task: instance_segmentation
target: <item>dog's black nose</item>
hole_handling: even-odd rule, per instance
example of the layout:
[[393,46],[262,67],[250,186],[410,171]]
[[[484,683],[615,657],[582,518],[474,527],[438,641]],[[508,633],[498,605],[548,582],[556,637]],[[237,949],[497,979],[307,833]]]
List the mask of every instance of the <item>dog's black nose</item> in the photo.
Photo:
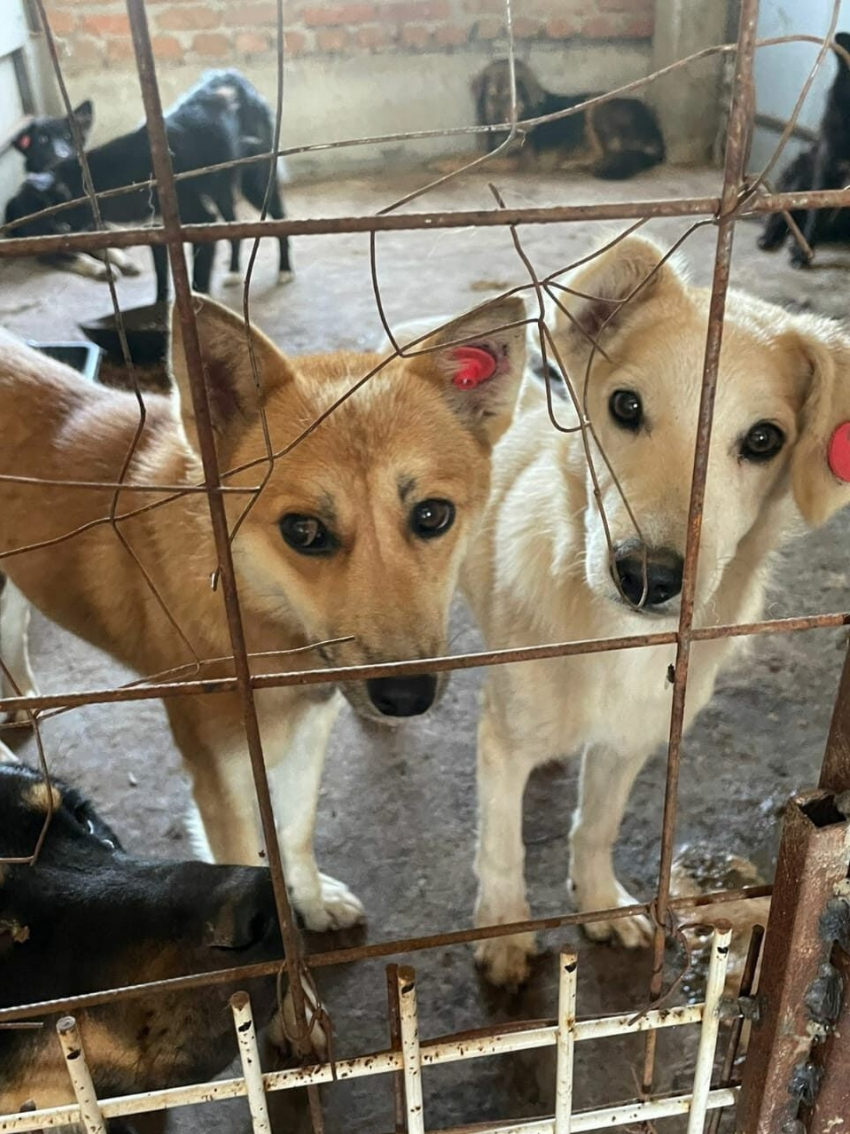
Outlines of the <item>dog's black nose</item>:
[[[633,605],[639,606],[643,597],[643,606],[648,608],[663,604],[680,593],[682,584],[683,558],[676,552],[666,548],[644,550],[638,545],[632,544],[617,551],[615,557],[615,568],[624,595]],[[644,599],[644,586],[646,590]]]
[[383,715],[393,717],[407,717],[419,715],[427,711],[434,702],[437,688],[437,678],[433,675],[419,675],[421,676],[379,678],[368,680],[366,684],[371,701]]

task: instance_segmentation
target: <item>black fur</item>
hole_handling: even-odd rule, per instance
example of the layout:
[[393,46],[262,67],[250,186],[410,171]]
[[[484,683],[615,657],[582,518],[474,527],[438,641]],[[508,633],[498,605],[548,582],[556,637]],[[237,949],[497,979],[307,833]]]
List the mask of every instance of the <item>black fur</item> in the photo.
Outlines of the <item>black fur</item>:
[[[778,192],[788,192],[843,188],[850,183],[850,70],[842,56],[836,54],[838,70],[828,97],[817,141],[808,149],[802,152],[784,171],[777,184]],[[791,214],[812,250],[819,244],[850,241],[850,208],[795,210]],[[765,251],[773,251],[781,247],[790,231],[781,213],[773,213],[766,221],[757,245]],[[790,256],[791,262],[795,267],[806,267],[809,261],[797,242],[793,239]],[[850,33],[838,33],[835,41],[846,50],[850,50]]]
[[[56,781],[61,796],[36,865],[3,866],[0,881],[0,1008],[282,956],[270,876],[265,868],[215,866],[197,862],[153,862],[126,855],[116,835],[79,791]],[[226,999],[234,989],[223,985],[164,997],[141,998],[76,1013],[83,1029],[96,1028],[109,1039],[90,1050],[95,1085],[101,1097],[191,1082],[220,1072],[236,1054]],[[31,855],[46,814],[33,792],[44,791],[42,776],[21,764],[0,764],[0,858]],[[51,1020],[40,1030],[0,1030],[0,1097],[20,1106],[60,1057]],[[272,984],[252,982],[252,998],[260,1027],[275,1008]],[[116,1053],[132,1051],[133,1059],[108,1058],[112,1048]]]
[[[238,71],[230,70],[209,73],[164,114],[174,173],[186,172],[273,149],[271,112],[259,94]],[[213,172],[176,182],[181,222],[188,224],[212,223],[220,217],[227,221],[235,221],[234,192],[238,187],[255,209],[262,207],[271,164],[267,160],[232,170]],[[151,179],[153,173],[146,126],[86,152],[93,183],[98,193]],[[84,196],[82,170],[75,154],[59,162],[50,172],[31,174],[5,208],[7,225],[56,204]],[[159,212],[156,192],[146,188],[100,201],[104,221],[116,224],[144,222]],[[90,206],[85,203],[60,213],[32,220],[11,230],[9,235],[30,236],[86,231],[94,226]],[[193,245],[193,287],[200,292],[209,292],[215,243]],[[167,251],[162,245],[152,247],[157,282],[156,301],[166,300],[168,295]],[[284,213],[275,175],[269,201],[269,215],[279,220]],[[290,272],[287,237],[279,239],[279,271]],[[231,270],[239,269],[239,241],[231,242]]]

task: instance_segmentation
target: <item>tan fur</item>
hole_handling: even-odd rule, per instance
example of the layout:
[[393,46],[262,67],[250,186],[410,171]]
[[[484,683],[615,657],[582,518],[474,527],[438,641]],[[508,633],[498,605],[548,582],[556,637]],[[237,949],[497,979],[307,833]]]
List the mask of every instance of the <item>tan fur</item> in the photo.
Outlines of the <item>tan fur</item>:
[[23,801],[26,807],[38,812],[47,813],[48,809],[56,811],[62,807],[62,797],[59,789],[51,784],[49,789],[50,795],[48,795],[48,785],[41,780],[28,788],[23,797]]
[[[820,524],[850,499],[850,486],[837,481],[827,466],[826,447],[836,425],[850,418],[850,340],[834,323],[811,316],[796,316],[737,292],[728,299],[714,421],[697,587],[696,626],[755,621],[761,613],[771,551],[805,525]],[[484,693],[478,759],[480,814],[477,925],[501,924],[529,917],[523,875],[522,796],[533,766],[583,750],[579,804],[571,833],[571,883],[579,909],[604,909],[633,901],[612,870],[612,847],[634,778],[650,753],[667,739],[672,696],[666,673],[675,656],[673,647],[656,647],[489,669]],[[564,316],[558,316],[556,336],[561,353],[581,397],[588,366],[587,412],[650,547],[670,547],[683,554],[707,323],[708,293],[688,285],[679,267],[668,264],[623,308],[618,307],[661,259],[661,250],[633,236],[575,273],[570,286],[599,300],[564,297],[573,316],[604,348],[591,359],[588,339]],[[678,619],[678,598],[652,612],[638,612],[620,601],[610,574],[608,551],[579,434],[556,432],[548,418],[542,389],[528,384],[515,422],[495,450],[492,492],[485,522],[465,564],[463,583],[490,648],[674,630]],[[686,728],[711,697],[717,675],[738,648],[732,639],[694,645],[686,709]],[[527,977],[531,937],[492,939],[477,954],[494,982],[515,986]],[[738,446],[749,428],[763,419],[780,426],[787,438],[783,449],[765,465],[743,461]],[[636,535],[610,471],[593,445],[602,499],[615,545]],[[637,389],[643,399],[650,428],[634,435],[617,426],[607,410],[610,394],[620,388]],[[640,918],[592,923],[593,937],[617,936],[628,946],[648,941],[649,924]],[[564,403],[555,402],[562,423],[576,422]]]
[[[283,651],[350,634],[352,641],[297,656],[255,659],[254,673],[308,666],[343,665],[432,656],[444,650],[448,607],[463,556],[488,496],[491,446],[509,424],[524,363],[524,330],[499,328],[524,316],[521,301],[512,298],[468,315],[431,340],[438,352],[390,364],[276,463],[233,544],[247,644],[250,652]],[[103,517],[108,515],[113,492],[24,485],[0,481],[0,553],[90,526],[69,540],[0,560],[12,580],[45,614],[144,675],[193,661],[142,575]],[[0,472],[44,478],[116,481],[139,421],[134,397],[90,385],[8,337],[0,340]],[[255,694],[283,849],[295,905],[314,929],[353,923],[363,909],[343,885],[319,875],[312,852],[313,826],[324,749],[340,700],[329,687],[263,689]],[[235,695],[167,698],[169,720],[193,781],[194,795],[216,861],[256,863],[260,848],[239,701]],[[216,560],[205,498],[195,493],[121,522],[121,532],[154,581],[158,593],[203,660],[232,653],[220,592],[209,587]],[[220,468],[257,464],[226,479],[227,485],[258,486],[267,472],[255,387],[241,318],[209,300],[196,300]],[[260,332],[252,331],[272,445],[279,452],[380,360],[374,355],[340,352],[288,360]],[[174,372],[180,399],[146,395],[147,420],[120,498],[120,514],[148,505],[159,497],[134,491],[133,484],[196,485],[203,480],[179,327],[175,325]],[[277,521],[292,512],[321,517],[336,533],[342,546],[331,558],[303,557],[284,544]],[[464,338],[488,349],[500,360],[495,377],[468,395],[451,385],[458,364],[449,342]],[[407,523],[414,503],[431,498],[451,499],[457,508],[455,524],[444,536],[427,541],[414,538]],[[343,693],[363,716],[378,716],[360,683],[348,683]],[[230,495],[226,497],[231,528],[249,497]],[[231,665],[205,665],[202,676],[230,675]]]

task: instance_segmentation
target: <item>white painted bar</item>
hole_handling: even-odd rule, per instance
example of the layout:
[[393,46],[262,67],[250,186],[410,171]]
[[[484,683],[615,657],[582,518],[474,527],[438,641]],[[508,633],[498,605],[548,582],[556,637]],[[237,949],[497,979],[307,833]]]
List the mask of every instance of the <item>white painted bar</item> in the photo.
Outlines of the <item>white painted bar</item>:
[[87,1134],[106,1134],[106,1126],[88,1066],[75,1018],[71,1016],[63,1016],[55,1025],[75,1096],[79,1105],[79,1120]]
[[725,985],[732,928],[729,922],[721,921],[716,924],[712,938],[712,945],[706,984],[705,1005],[695,1066],[692,1097],[686,1134],[703,1134],[718,1034],[720,1005]]
[[554,1134],[571,1134],[573,1075],[576,1017],[577,957],[575,953],[562,951],[559,957],[559,993],[558,1014]]
[[250,998],[247,992],[240,991],[233,994],[229,1000],[232,1011],[254,1134],[272,1134],[266,1099],[259,1051],[252,1013]]
[[400,1023],[408,1134],[425,1134],[424,1115],[415,977],[414,969],[409,966],[400,966],[397,974],[399,994]]

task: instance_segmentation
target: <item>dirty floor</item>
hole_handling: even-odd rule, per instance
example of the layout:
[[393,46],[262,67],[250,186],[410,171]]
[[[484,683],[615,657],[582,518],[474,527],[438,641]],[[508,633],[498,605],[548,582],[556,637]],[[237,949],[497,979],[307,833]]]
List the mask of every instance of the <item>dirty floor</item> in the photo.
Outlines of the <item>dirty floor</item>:
[[[365,902],[370,920],[364,934],[310,940],[314,950],[470,926],[473,899],[474,743],[478,673],[457,674],[437,713],[393,732],[365,729],[346,709],[332,740],[320,806],[317,849],[322,868],[348,882]],[[769,873],[775,852],[780,809],[791,792],[814,785],[847,635],[824,630],[754,639],[748,661],[722,678],[713,702],[686,740],[682,772],[677,842],[745,855]],[[47,750],[53,769],[88,792],[134,853],[176,857],[190,854],[184,821],[188,790],[159,704],[142,703],[77,709],[45,724]],[[264,241],[253,281],[254,320],[289,352],[371,346],[381,333],[370,278],[367,235],[305,237],[292,242],[296,278],[288,287],[275,287],[275,243]],[[377,240],[378,274],[389,321],[460,311],[527,278],[506,230],[464,230],[383,234]],[[509,1020],[554,1015],[556,966],[552,953],[540,957],[530,986],[518,997],[494,993],[479,981],[466,946],[394,958],[417,966],[422,1037]],[[424,1078],[428,1128],[551,1112],[553,1059],[539,1052],[431,1069]],[[0,323],[28,337],[79,338],[76,321],[109,311],[106,285],[51,271],[32,261],[0,264]],[[547,767],[532,781],[526,802],[527,872],[535,915],[566,910],[567,831],[576,788],[576,764]],[[848,258],[837,251],[818,254],[818,267],[804,274],[790,269],[785,254],[769,257],[756,250],[757,225],[742,222],[736,234],[733,283],[772,301],[841,317],[847,313]],[[770,617],[847,609],[849,514],[779,556],[767,611]],[[499,186],[509,206],[715,194],[720,184],[717,172],[662,170],[622,186],[575,178],[500,177]],[[367,1052],[387,1043],[383,961],[322,969],[319,984],[336,1025],[336,1055]],[[549,950],[567,942],[580,949],[579,1013],[591,1014],[637,1009],[646,1003],[648,956],[588,942],[570,930],[542,939]],[[632,796],[616,855],[620,876],[635,894],[650,896],[657,872],[664,764],[661,751],[644,769]],[[120,684],[132,676],[36,615],[31,630],[32,659],[43,691]],[[578,1107],[608,1104],[634,1095],[642,1042],[637,1038],[580,1045],[575,1079]],[[286,210],[293,217],[375,213],[425,179],[349,179],[288,189]],[[388,1081],[365,1080],[322,1087],[328,1134],[381,1134],[393,1128],[392,1095]],[[526,227],[521,238],[540,275],[576,258],[624,223]],[[684,1088],[693,1047],[678,1029],[659,1038],[660,1085]],[[248,1107],[236,1102],[173,1118],[172,1129],[242,1131]],[[472,177],[407,208],[493,207],[485,177]],[[715,231],[708,225],[691,234],[683,248],[698,282],[710,277]],[[118,284],[122,302],[129,307],[154,298],[147,250],[134,252],[146,274]],[[453,650],[474,649],[480,641],[460,603],[454,617]],[[649,223],[648,231],[667,243],[683,232],[687,222],[663,220]],[[12,740],[22,758],[34,759],[32,740]],[[240,293],[214,286],[214,295],[238,306]],[[218,248],[218,277],[224,272],[225,248]],[[658,1129],[681,1129],[676,1119]]]

